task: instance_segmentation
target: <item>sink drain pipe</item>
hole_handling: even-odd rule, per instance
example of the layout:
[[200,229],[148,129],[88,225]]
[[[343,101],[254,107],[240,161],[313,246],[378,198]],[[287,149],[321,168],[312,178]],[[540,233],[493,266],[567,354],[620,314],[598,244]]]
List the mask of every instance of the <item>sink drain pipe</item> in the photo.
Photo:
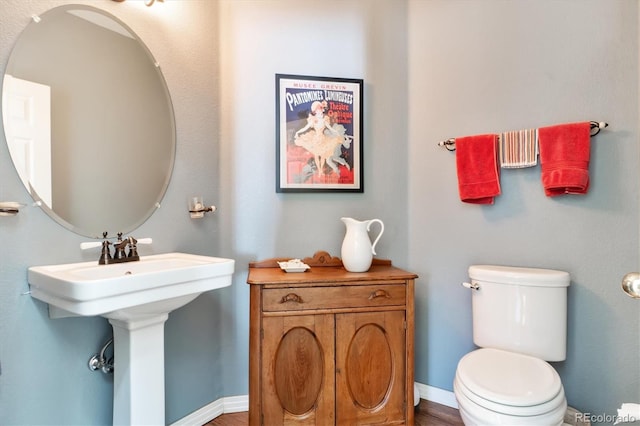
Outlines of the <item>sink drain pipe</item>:
[[113,355],[108,359],[105,354],[108,347],[113,344],[113,337],[106,342],[102,348],[99,353],[95,354],[89,359],[88,364],[89,369],[93,371],[100,370],[106,374],[112,374],[114,369],[113,362],[114,360]]

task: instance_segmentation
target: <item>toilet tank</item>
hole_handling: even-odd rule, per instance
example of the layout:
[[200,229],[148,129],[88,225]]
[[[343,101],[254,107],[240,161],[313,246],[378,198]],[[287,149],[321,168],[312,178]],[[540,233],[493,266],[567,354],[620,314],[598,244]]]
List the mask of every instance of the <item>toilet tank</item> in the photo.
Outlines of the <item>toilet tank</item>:
[[531,355],[547,361],[563,361],[566,357],[567,319],[567,291],[570,281],[569,273],[555,270],[488,265],[471,265],[468,271],[473,287],[477,286],[472,293],[473,341],[477,346],[496,348]]

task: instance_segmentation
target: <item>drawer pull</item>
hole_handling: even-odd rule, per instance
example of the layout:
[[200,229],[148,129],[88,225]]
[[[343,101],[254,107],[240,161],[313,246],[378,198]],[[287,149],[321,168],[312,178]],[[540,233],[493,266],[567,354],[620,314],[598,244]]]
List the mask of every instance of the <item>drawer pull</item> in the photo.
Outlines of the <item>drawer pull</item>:
[[383,290],[377,290],[373,292],[372,292],[368,298],[370,300],[374,300],[374,299],[383,297],[388,299],[391,298],[391,297],[387,291]]
[[281,303],[294,302],[299,303],[303,303],[303,302],[302,298],[298,295],[294,293],[290,293],[284,296],[283,296],[280,302]]

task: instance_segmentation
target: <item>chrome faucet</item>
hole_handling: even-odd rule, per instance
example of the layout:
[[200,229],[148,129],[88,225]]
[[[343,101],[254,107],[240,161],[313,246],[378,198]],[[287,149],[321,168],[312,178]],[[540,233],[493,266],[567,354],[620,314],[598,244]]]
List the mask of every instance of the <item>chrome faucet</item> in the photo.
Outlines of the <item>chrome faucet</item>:
[[[147,238],[137,239],[131,236],[124,239],[123,240],[122,233],[117,233],[117,241],[113,243],[109,241],[108,232],[103,232],[103,242],[85,242],[80,245],[83,250],[102,246],[101,255],[98,262],[101,265],[136,261],[140,260],[137,250],[137,244],[152,244],[152,238]],[[114,246],[113,255],[110,247],[112,244]]]
[[105,231],[103,234],[104,241],[102,243],[102,253],[98,264],[108,264],[128,262],[135,261],[139,261],[139,256],[137,252],[137,244],[138,240],[131,236],[125,239],[122,238],[122,233],[118,233],[118,239],[116,243],[113,243],[114,247],[114,252],[112,257],[109,246],[112,244],[107,238],[107,234]]

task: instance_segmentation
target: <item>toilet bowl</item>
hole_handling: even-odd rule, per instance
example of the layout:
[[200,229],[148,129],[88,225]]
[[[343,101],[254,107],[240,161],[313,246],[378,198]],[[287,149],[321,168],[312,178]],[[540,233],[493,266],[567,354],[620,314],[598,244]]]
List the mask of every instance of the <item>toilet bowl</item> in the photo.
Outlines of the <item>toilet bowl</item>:
[[458,402],[459,411],[465,425],[533,425],[538,426],[562,424],[567,405],[563,388],[557,372],[545,361],[531,356],[490,348],[482,348],[467,354],[459,362],[454,381],[454,393]]

